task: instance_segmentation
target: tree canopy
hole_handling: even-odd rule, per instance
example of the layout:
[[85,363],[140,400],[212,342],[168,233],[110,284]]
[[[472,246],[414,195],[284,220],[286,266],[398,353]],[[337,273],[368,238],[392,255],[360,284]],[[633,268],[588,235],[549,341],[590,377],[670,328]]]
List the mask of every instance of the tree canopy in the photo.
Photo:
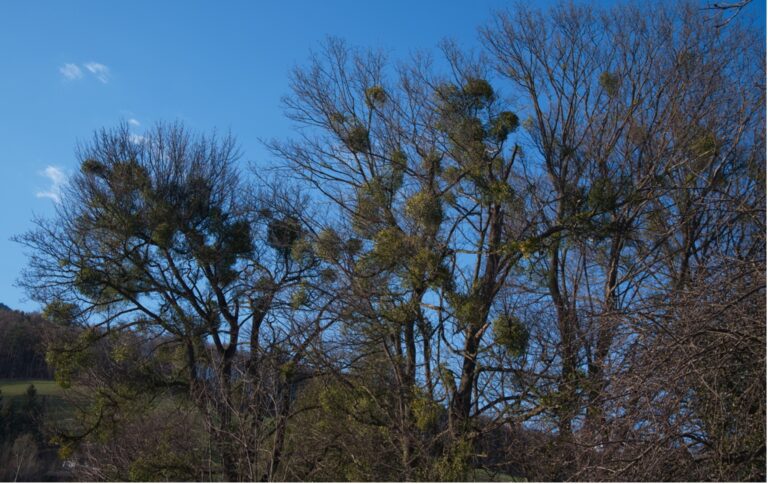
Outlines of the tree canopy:
[[86,402],[77,426],[59,430],[60,447],[76,457],[82,478],[208,480],[752,480],[765,479],[765,55],[753,32],[734,23],[717,29],[700,10],[688,4],[600,8],[564,2],[545,12],[522,6],[494,15],[480,31],[484,51],[472,53],[446,41],[439,62],[425,54],[394,64],[382,53],[354,48],[333,37],[292,73],[284,105],[296,136],[268,142],[279,176],[242,172],[236,142],[230,136],[196,135],[180,124],[159,124],[138,141],[125,125],[99,131],[77,150],[81,165],[53,219],[37,220],[37,229],[17,238],[30,249],[30,264],[22,282],[58,328],[47,349],[57,380]]

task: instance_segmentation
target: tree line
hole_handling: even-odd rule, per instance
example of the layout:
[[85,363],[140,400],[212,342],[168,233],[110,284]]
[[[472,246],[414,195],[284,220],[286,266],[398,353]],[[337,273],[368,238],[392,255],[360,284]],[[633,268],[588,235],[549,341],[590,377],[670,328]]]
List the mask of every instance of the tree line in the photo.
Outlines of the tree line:
[[159,124],[138,141],[125,125],[100,130],[77,150],[81,170],[71,179],[54,217],[36,220],[36,229],[16,238],[29,248],[30,262],[21,282],[56,326],[49,337],[47,355],[58,380],[81,401],[78,423],[59,430],[58,440],[82,479],[179,480],[761,480],[765,478],[765,52],[757,33],[734,22],[720,29],[694,5],[620,5],[606,9],[564,3],[545,11],[520,7],[496,14],[480,30],[483,48],[475,53],[446,41],[439,57],[422,54],[394,64],[384,54],[332,39],[292,72],[284,109],[297,128],[291,138],[267,143],[277,161],[270,172],[245,171],[233,137],[197,134],[178,124]]
[[52,377],[52,372],[45,362],[45,342],[43,335],[48,324],[39,314],[15,311],[0,303],[0,379],[47,379]]
[[[38,395],[34,384],[28,384],[24,395],[17,396],[12,392],[4,392],[0,389],[0,481],[35,480],[47,479],[56,466],[55,449],[48,444],[45,433],[46,398]],[[20,386],[23,380],[50,379],[54,375],[45,360],[46,348],[46,335],[52,325],[39,314],[13,310],[0,302],[0,387],[4,381]]]

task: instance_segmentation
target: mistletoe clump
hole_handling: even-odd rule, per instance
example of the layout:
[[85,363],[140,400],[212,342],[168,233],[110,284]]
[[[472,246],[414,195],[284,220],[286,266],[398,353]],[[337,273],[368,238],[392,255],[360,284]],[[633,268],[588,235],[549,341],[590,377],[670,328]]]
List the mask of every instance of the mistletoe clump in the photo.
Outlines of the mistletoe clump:
[[493,330],[495,342],[504,347],[511,356],[518,357],[524,354],[527,347],[529,336],[529,332],[522,322],[517,318],[507,315],[501,315],[494,320],[493,325]]
[[405,212],[408,217],[421,227],[428,229],[435,229],[439,226],[443,219],[443,210],[439,198],[428,192],[424,191],[419,191],[408,199],[405,206]]

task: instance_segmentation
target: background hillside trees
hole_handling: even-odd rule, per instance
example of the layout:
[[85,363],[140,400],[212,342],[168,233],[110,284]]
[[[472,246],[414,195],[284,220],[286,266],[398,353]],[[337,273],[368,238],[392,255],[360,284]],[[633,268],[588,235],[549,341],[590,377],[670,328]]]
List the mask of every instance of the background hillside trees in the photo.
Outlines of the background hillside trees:
[[0,307],[0,369],[0,379],[15,378],[33,379],[40,378],[50,378],[52,374],[45,361],[45,335],[48,329],[44,320],[37,314],[31,314]]

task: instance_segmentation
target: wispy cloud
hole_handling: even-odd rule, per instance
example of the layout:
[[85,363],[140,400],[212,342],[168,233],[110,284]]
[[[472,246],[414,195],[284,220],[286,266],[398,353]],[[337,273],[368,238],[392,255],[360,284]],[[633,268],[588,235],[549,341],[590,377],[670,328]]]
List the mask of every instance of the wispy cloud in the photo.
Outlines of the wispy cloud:
[[141,144],[145,142],[146,138],[142,135],[135,134],[131,134],[129,138],[132,143],[137,144]]
[[105,65],[100,63],[95,62],[91,62],[84,64],[84,67],[101,82],[105,84],[109,82],[110,73],[110,69]]
[[77,80],[82,78],[82,71],[76,64],[68,63],[60,67],[59,71],[65,79],[70,80]]
[[49,198],[57,204],[61,202],[61,190],[67,182],[66,174],[59,168],[51,165],[48,165],[43,171],[39,172],[40,175],[48,178],[51,184],[47,190],[37,192],[35,197],[42,198]]
[[59,70],[60,74],[67,80],[71,81],[83,79],[85,73],[89,73],[102,83],[106,84],[109,82],[111,73],[109,67],[103,64],[96,62],[88,62],[79,66],[74,63],[67,63],[60,67]]
[[128,120],[128,124],[132,125],[137,127],[141,125],[141,124],[137,119],[133,118],[129,118]]

